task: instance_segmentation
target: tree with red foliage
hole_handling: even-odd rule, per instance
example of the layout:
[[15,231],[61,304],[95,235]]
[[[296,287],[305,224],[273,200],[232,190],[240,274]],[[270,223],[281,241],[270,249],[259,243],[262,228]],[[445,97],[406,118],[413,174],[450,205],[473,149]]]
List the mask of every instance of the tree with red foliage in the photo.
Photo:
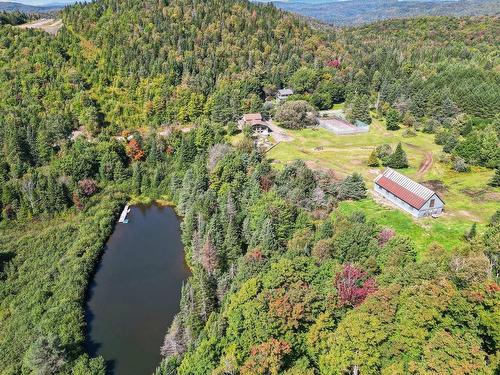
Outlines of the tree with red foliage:
[[145,153],[142,149],[138,141],[134,139],[133,139],[127,144],[126,148],[126,152],[127,154],[132,160],[137,161],[142,160],[144,157]]
[[331,60],[327,62],[327,66],[329,67],[338,68],[340,67],[340,61],[337,59],[333,59],[335,60]]
[[374,278],[367,277],[367,273],[361,269],[350,264],[346,264],[341,272],[338,273],[335,278],[335,284],[338,294],[339,306],[348,306],[355,307],[362,303],[368,295],[376,291],[377,287]]
[[378,245],[382,247],[392,238],[395,236],[395,232],[394,230],[389,228],[384,228],[386,229],[382,229],[378,235]]
[[273,184],[272,180],[269,175],[265,175],[260,178],[260,186],[261,190],[266,192],[270,190]]
[[89,197],[93,195],[98,191],[98,187],[96,181],[92,179],[89,178],[78,181],[78,185],[80,193],[86,197]]
[[84,207],[77,192],[76,191],[72,193],[72,200],[75,206],[78,210],[83,210],[84,208]]
[[264,258],[264,256],[261,250],[257,248],[247,253],[247,259],[256,262],[261,262]]

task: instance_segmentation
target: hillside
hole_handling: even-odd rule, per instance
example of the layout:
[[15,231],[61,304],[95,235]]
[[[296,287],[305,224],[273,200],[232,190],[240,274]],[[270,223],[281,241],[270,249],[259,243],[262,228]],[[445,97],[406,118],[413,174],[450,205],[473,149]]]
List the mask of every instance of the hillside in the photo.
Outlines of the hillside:
[[[493,374],[498,366],[500,218],[492,203],[477,223],[462,216],[451,240],[444,235],[429,237],[426,223],[422,227],[367,200],[365,147],[382,146],[376,162],[385,163],[393,153],[383,146],[410,136],[416,149],[404,146],[411,164],[429,149],[439,157],[439,172],[453,174],[466,185],[453,187],[449,192],[499,194],[498,124],[500,80],[498,52],[500,22],[497,17],[432,17],[378,22],[367,26],[336,29],[312,24],[270,5],[237,0],[99,0],[65,8],[61,13],[64,25],[56,35],[4,25],[0,27],[0,374],[25,373],[103,375],[108,364],[104,358],[90,358],[85,351],[85,292],[123,203],[159,200],[173,204],[182,220],[181,235],[191,276],[183,287],[179,312],[166,334],[157,374],[245,374],[438,373]],[[258,112],[274,119],[287,116],[288,107],[296,111],[282,124],[295,139],[267,153],[256,147],[250,131],[235,128],[243,113]],[[302,129],[311,112],[342,107],[350,120],[371,123],[375,130],[356,140],[328,136],[314,128]],[[278,104],[272,98],[281,87],[292,87],[295,93],[288,101]],[[398,165],[401,173],[412,174],[416,165]],[[430,219],[434,228],[443,229],[443,220]]]
[[38,13],[50,13],[58,11],[62,9],[64,5],[55,4],[43,5],[29,5],[20,3],[12,2],[0,2],[0,11],[4,11],[11,12],[16,11],[29,14]]
[[[92,76],[91,81],[101,88],[103,79],[109,82],[108,88],[93,93],[101,102],[107,121],[130,127],[143,125],[146,118],[150,124],[161,125],[166,121],[190,122],[204,111],[208,111],[211,105],[215,107],[210,116],[215,120],[236,120],[241,112],[235,107],[233,113],[216,109],[220,101],[247,101],[245,111],[250,110],[266,93],[281,86],[286,78],[301,64],[322,64],[328,57],[324,36],[314,32],[303,22],[268,5],[258,6],[243,2],[214,0],[203,2],[177,0],[167,3],[149,1],[130,4],[117,1],[105,1],[84,6],[74,6],[64,11],[64,21],[85,47],[84,56],[93,56],[84,62]],[[194,101],[193,113],[178,114],[179,106],[190,100]],[[219,88],[221,94],[208,102],[208,96]],[[323,54],[312,53],[319,48],[326,49]],[[121,97],[117,107],[115,97]],[[164,98],[170,98],[168,106]],[[237,88],[239,92],[229,94]]]
[[463,16],[496,15],[500,14],[500,5],[497,1],[483,0],[441,1],[414,1],[360,0],[350,0],[346,1],[315,1],[311,2],[291,1],[273,1],[278,8],[316,19],[337,26],[363,24],[388,19],[409,18],[421,16]]

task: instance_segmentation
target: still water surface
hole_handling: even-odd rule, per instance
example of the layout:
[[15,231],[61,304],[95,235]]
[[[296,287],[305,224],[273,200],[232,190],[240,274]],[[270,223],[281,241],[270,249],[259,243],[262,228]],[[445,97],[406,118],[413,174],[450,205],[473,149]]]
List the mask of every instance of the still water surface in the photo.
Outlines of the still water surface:
[[164,335],[178,310],[182,283],[188,278],[189,272],[184,261],[183,247],[180,238],[179,220],[172,207],[149,206],[132,206],[128,218],[129,224],[118,224],[108,242],[100,264],[89,289],[86,309],[87,323],[87,349],[91,355],[102,355],[106,361],[112,375],[151,375],[160,360],[160,349]]

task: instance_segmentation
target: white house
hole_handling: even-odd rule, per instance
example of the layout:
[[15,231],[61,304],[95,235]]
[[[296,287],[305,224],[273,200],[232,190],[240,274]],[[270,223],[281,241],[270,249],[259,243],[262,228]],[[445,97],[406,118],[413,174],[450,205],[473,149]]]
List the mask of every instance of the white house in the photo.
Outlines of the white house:
[[388,167],[383,173],[376,177],[375,182],[374,190],[383,197],[387,199],[405,211],[418,218],[428,216],[436,216],[441,214],[444,208],[444,201],[433,191]]
[[238,123],[238,128],[243,131],[245,128],[250,127],[254,136],[262,136],[267,137],[272,131],[269,126],[267,122],[263,119],[261,113],[250,113],[248,114],[244,114],[242,118]]
[[278,90],[277,97],[278,100],[280,101],[285,100],[294,93],[292,89],[290,89],[284,88],[286,89],[282,89]]

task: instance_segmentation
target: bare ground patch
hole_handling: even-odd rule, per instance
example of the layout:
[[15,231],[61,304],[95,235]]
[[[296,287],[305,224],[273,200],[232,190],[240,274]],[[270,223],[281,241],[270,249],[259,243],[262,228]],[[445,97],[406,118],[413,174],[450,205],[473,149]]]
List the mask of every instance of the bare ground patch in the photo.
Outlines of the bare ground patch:
[[428,181],[421,182],[421,184],[438,193],[444,193],[448,191],[448,189],[444,183],[440,180],[426,180]]
[[500,201],[500,193],[492,191],[493,190],[487,189],[477,189],[479,190],[471,189],[462,189],[461,192],[469,197],[474,201]]

